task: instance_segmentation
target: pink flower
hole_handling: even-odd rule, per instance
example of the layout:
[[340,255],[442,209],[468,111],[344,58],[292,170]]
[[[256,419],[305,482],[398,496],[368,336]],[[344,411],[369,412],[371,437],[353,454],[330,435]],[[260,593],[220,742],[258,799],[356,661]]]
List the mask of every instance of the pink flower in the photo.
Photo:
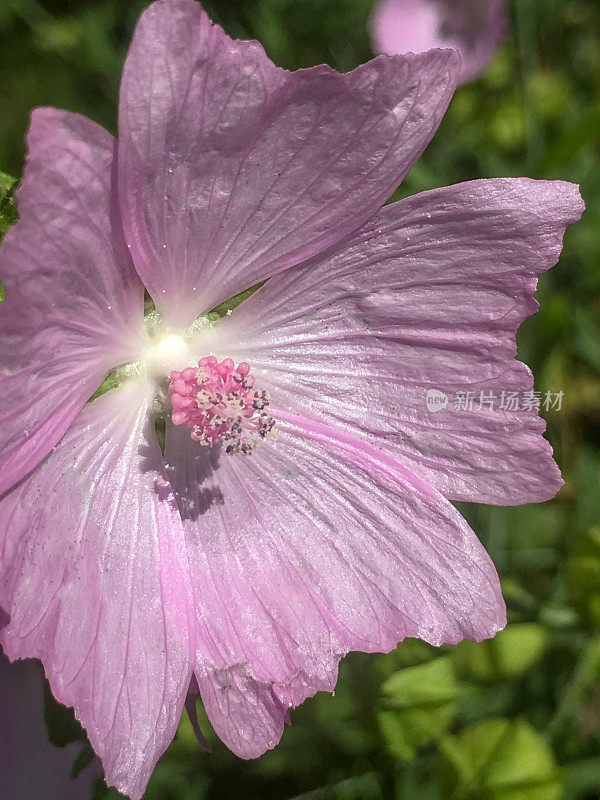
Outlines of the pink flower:
[[[230,41],[193,0],[161,0],[147,9],[136,30],[122,81],[118,142],[88,119],[54,109],[37,109],[32,118],[27,166],[18,198],[20,220],[0,248],[0,276],[7,293],[0,310],[0,453],[0,604],[11,618],[0,637],[9,658],[41,658],[56,699],[74,707],[104,765],[107,780],[135,800],[141,797],[154,765],[174,735],[189,688],[199,692],[218,736],[240,757],[256,757],[279,741],[290,710],[319,690],[333,690],[340,658],[350,650],[387,651],[405,637],[420,637],[436,645],[492,636],[506,621],[497,575],[481,544],[448,500],[520,503],[552,498],[562,483],[536,411],[427,409],[427,391],[532,391],[532,374],[514,358],[516,328],[535,309],[536,276],[557,262],[565,226],[580,217],[583,202],[572,184],[518,179],[478,181],[433,191],[381,208],[430,140],[453,93],[460,65],[454,50],[376,59],[343,76],[323,66],[291,74],[273,65],[256,42]],[[206,313],[216,304],[269,277],[269,281],[219,323]],[[110,371],[121,385],[87,403]],[[155,431],[156,419],[166,420],[164,456]],[[144,285],[157,307],[144,321]]]
[[375,52],[392,54],[412,52],[420,53],[437,47],[451,47],[459,50],[461,57],[460,82],[467,82],[479,77],[486,67],[500,44],[504,35],[506,14],[505,0],[378,0],[370,21],[371,34]]

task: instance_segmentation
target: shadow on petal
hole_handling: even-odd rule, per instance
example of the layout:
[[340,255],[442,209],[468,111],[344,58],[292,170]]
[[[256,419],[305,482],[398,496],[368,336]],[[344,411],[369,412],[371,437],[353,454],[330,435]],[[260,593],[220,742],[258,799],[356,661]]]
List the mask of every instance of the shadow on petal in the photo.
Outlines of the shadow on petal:
[[[161,501],[175,503],[183,520],[195,521],[214,505],[223,504],[224,500],[220,487],[214,483],[213,477],[216,473],[221,459],[221,446],[205,447],[191,441],[186,428],[178,428],[168,422],[175,445],[186,457],[178,460],[176,465],[166,462],[163,469],[151,455],[155,450],[146,437],[139,447],[139,453],[141,457],[140,468],[143,473],[155,473],[154,489]],[[147,436],[154,435],[148,431]]]

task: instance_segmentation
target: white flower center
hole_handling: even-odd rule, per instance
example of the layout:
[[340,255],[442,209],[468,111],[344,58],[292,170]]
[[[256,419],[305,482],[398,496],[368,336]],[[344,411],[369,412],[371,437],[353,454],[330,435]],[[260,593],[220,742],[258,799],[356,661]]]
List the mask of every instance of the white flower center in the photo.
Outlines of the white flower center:
[[180,368],[189,362],[191,357],[189,341],[181,335],[170,333],[151,341],[140,359],[144,365],[148,376],[159,381],[167,377],[172,370]]

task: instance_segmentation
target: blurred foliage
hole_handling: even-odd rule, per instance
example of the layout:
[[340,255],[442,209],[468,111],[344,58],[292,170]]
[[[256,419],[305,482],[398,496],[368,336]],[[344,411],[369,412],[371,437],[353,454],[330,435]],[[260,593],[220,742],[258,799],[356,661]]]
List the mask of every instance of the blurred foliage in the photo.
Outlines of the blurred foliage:
[[16,203],[13,194],[14,189],[16,185],[16,180],[7,174],[0,172],[0,241],[8,228],[17,221]]
[[[594,0],[512,0],[509,36],[482,80],[460,88],[434,140],[395,196],[478,177],[521,175],[578,181],[588,208],[581,222],[568,231],[560,264],[539,281],[540,312],[523,325],[519,335],[519,354],[534,370],[537,390],[565,391],[562,410],[548,412],[548,433],[567,484],[553,503],[518,508],[460,507],[488,548],[500,572],[509,611],[509,627],[492,642],[437,649],[409,640],[387,656],[353,654],[342,663],[336,696],[320,695],[296,711],[280,745],[257,761],[239,761],[217,740],[201,712],[201,723],[215,748],[212,755],[200,752],[187,717],[149,784],[145,800],[559,800],[600,799],[600,151],[600,5]],[[119,75],[134,24],[145,3],[138,0],[4,0],[0,5],[2,108],[0,119],[0,170],[20,175],[30,108],[47,103],[83,113],[115,132]],[[345,71],[371,57],[366,25],[372,0],[206,0],[205,7],[233,36],[259,38],[277,63],[292,69],[325,61]],[[47,717],[53,742],[82,738],[72,719],[52,712],[50,699]],[[0,174],[0,227],[14,215],[9,182]],[[99,783],[94,800],[113,800],[121,796]]]
[[524,720],[491,719],[467,728],[457,735],[447,737],[441,744],[443,759],[441,770],[441,783],[445,790],[445,795],[476,800],[559,800],[561,792],[561,782],[552,752],[541,736]]
[[441,734],[445,732],[455,716],[459,689],[455,680],[451,657],[447,655],[432,660],[423,664],[398,670],[381,686],[381,710],[378,716],[379,725],[392,754],[403,760],[414,758],[418,749],[438,739]]
[[[6,232],[11,225],[15,223],[17,219],[16,202],[14,196],[14,190],[17,182],[14,178],[4,173],[0,172],[0,243]],[[5,292],[3,285],[0,282],[0,303],[4,300]]]

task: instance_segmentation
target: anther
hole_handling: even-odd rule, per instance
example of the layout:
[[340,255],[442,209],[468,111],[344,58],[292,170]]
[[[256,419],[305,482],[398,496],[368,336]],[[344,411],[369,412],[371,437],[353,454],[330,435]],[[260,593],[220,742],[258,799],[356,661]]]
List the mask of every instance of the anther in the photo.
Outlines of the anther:
[[236,365],[229,357],[219,363],[216,357],[209,356],[199,360],[197,367],[187,367],[181,371],[173,371],[170,375],[171,382],[168,389],[173,407],[172,420],[175,425],[186,425],[190,430],[191,438],[206,447],[223,443],[226,454],[250,455],[257,447],[261,440],[275,435],[275,420],[265,412],[271,401],[270,394],[265,390],[254,389],[255,379],[250,373],[250,367],[245,361]]

